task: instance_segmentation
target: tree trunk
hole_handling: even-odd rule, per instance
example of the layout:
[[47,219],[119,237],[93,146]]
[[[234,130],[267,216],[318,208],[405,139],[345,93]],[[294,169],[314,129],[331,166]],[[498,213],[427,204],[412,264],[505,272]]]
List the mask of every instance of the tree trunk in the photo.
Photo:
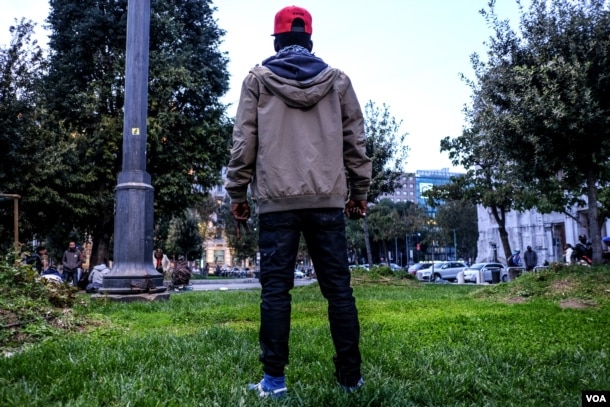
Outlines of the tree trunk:
[[369,237],[368,222],[368,218],[364,217],[363,222],[363,233],[364,235],[365,245],[367,253],[367,260],[370,268],[372,267],[373,263],[372,259],[372,255]]
[[[105,260],[111,260],[110,237],[113,231],[113,219],[101,219],[97,224],[92,236],[92,246],[90,262],[90,266],[91,270],[95,265],[101,264]],[[152,258],[152,252],[151,254],[151,260]]]
[[506,259],[512,254],[512,252],[506,228],[505,210],[496,206],[491,206],[492,213],[496,222],[498,225],[500,238]]
[[589,236],[592,247],[592,260],[593,264],[602,264],[601,234],[598,219],[597,181],[592,167],[588,172],[587,177],[587,188],[588,216],[589,220],[588,231]]

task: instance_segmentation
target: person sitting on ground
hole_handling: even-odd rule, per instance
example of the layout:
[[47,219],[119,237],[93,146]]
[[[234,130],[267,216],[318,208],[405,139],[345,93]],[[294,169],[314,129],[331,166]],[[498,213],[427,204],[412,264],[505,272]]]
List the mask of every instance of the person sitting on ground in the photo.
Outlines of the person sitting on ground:
[[578,242],[574,248],[574,256],[577,263],[588,264],[592,264],[592,247],[591,243],[587,240],[586,236],[581,234],[578,238]]
[[175,265],[174,269],[172,273],[172,284],[177,287],[180,287],[188,285],[191,277],[191,270],[186,259],[182,256],[179,256],[178,260]]
[[153,253],[153,266],[155,267],[156,271],[164,275],[169,272],[170,266],[170,261],[168,257],[161,248],[157,248]]
[[48,267],[42,271],[41,276],[42,278],[48,280],[46,281],[51,281],[59,283],[60,282],[64,282],[64,278],[63,276],[58,270],[53,260],[49,260]]
[[522,267],[522,265],[520,255],[520,249],[515,249],[512,254],[507,261],[509,267]]
[[88,279],[89,283],[86,288],[86,293],[93,293],[98,292],[101,287],[102,289],[103,283],[103,279],[106,274],[110,271],[108,264],[109,264],[108,259],[104,258],[103,263],[95,266],[89,274]]

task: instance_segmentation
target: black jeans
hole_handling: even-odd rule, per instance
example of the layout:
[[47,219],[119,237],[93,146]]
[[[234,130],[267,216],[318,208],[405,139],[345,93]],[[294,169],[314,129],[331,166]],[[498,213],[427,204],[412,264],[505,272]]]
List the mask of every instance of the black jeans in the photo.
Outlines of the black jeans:
[[64,267],[63,271],[64,279],[65,282],[69,282],[73,284],[75,287],[78,283],[78,269],[74,269],[66,268]]
[[360,378],[361,355],[359,348],[360,329],[357,310],[350,282],[350,274],[348,266],[344,216],[342,209],[306,209],[292,211],[261,214],[259,218],[260,280],[262,286],[260,311],[261,319],[259,338],[261,349],[260,360],[263,364],[264,373],[274,376],[283,376],[285,366],[288,362],[291,307],[291,298],[290,291],[294,286],[294,274],[300,236],[302,231],[312,260],[321,291],[328,303],[328,316],[331,334],[336,353],[333,358],[337,380],[343,385],[354,386]]

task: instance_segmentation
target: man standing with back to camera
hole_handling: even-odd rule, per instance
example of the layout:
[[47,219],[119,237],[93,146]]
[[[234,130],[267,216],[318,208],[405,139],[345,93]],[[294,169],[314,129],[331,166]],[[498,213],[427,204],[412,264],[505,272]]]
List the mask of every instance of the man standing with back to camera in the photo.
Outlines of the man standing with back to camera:
[[261,382],[248,386],[262,396],[282,397],[286,392],[285,367],[288,363],[291,304],[290,290],[294,287],[294,271],[300,235],[304,236],[315,268],[321,291],[328,303],[328,318],[335,351],[333,358],[336,379],[345,391],[350,392],[362,387],[359,320],[348,267],[344,212],[351,220],[366,216],[367,206],[366,201],[371,179],[372,165],[365,152],[364,120],[355,92],[347,75],[312,54],[312,19],[308,10],[291,5],[276,13],[273,37],[276,54],[252,69],[243,82],[233,133],[233,146],[227,174],[226,189],[230,197],[237,228],[248,220],[251,211],[247,202],[247,189],[249,184],[259,215],[259,234],[261,298],[259,339],[264,376]]

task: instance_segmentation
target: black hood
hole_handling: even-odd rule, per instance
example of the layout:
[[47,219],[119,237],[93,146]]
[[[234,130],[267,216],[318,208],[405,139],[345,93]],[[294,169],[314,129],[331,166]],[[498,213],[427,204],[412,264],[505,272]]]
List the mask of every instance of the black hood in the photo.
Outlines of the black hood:
[[329,66],[322,59],[315,56],[304,48],[299,46],[291,46],[283,49],[275,55],[264,60],[261,64],[279,76],[288,79],[303,81],[313,78]]

